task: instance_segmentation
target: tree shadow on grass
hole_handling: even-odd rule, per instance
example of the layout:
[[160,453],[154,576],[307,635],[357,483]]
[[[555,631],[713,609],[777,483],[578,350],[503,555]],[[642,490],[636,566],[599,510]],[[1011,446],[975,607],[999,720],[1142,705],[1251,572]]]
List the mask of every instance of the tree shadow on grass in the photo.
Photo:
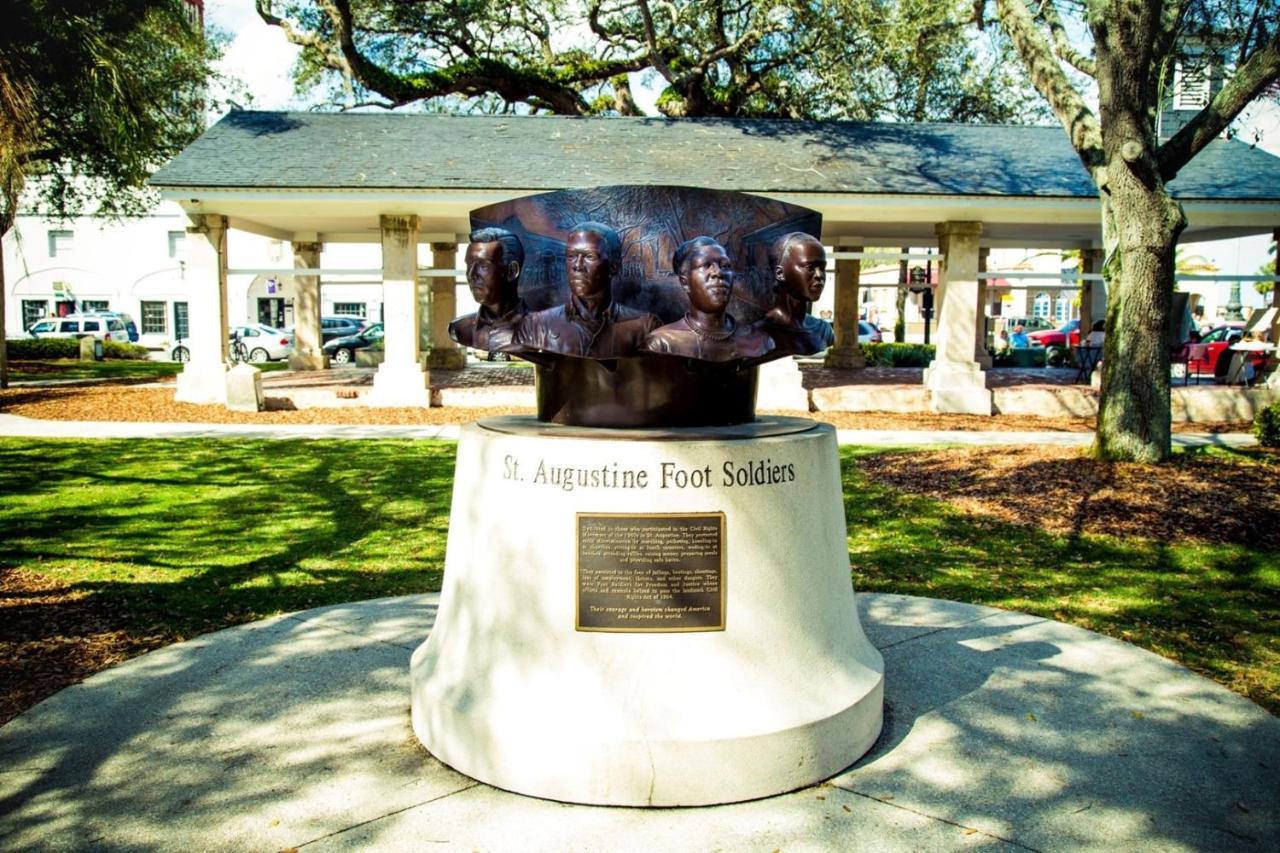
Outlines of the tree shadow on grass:
[[[0,645],[9,649],[5,681],[22,694],[5,706],[16,711],[110,661],[179,639],[272,614],[347,601],[439,589],[452,481],[453,446],[434,442],[213,441],[193,442],[0,442],[0,489],[10,496],[0,508],[0,564],[8,599],[0,625]],[[34,572],[58,585],[55,591],[14,578],[16,568]],[[67,651],[77,643],[113,646],[85,656]]]

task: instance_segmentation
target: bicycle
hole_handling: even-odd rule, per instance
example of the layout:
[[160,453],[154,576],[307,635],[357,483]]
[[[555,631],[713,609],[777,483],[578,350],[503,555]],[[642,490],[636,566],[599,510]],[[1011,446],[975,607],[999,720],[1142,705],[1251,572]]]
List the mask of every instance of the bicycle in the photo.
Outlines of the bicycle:
[[249,352],[247,347],[237,333],[229,344],[229,359],[231,364],[248,363],[250,359]]

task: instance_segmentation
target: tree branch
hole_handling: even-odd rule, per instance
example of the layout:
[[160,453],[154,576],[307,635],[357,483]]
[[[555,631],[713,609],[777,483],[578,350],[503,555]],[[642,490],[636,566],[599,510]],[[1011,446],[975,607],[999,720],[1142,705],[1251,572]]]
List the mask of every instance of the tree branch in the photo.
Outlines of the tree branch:
[[997,0],[996,8],[997,16],[1026,67],[1036,89],[1045,99],[1066,130],[1073,146],[1095,183],[1101,184],[1105,177],[1098,171],[1105,166],[1101,129],[1097,118],[1074,87],[1036,25],[1023,0]]
[[1093,79],[1097,77],[1097,67],[1094,59],[1079,52],[1072,46],[1054,0],[1044,0],[1040,9],[1040,13],[1050,30],[1055,55],[1067,62],[1077,70]]
[[1212,140],[1217,137],[1244,108],[1280,77],[1280,31],[1245,62],[1205,108],[1174,136],[1160,147],[1156,156],[1162,178],[1166,181],[1172,180],[1182,168]]
[[648,48],[650,61],[654,68],[669,82],[674,82],[675,76],[658,47],[656,35],[652,17],[647,0],[638,0],[638,8],[642,17],[646,43]]

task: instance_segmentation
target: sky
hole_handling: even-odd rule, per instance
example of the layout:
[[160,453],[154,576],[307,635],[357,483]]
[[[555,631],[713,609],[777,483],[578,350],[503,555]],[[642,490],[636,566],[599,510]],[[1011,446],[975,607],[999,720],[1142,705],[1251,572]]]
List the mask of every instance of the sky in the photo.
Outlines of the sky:
[[[234,99],[244,108],[265,110],[306,109],[311,102],[294,94],[291,69],[299,48],[288,43],[283,32],[262,22],[255,12],[253,0],[205,0],[205,21],[227,32],[232,38],[218,69],[223,73],[241,81],[250,97]],[[1268,258],[1269,236],[1249,238],[1188,246],[1188,253],[1203,256],[1224,273],[1253,274]],[[1258,147],[1280,157],[1280,107],[1274,104],[1252,106],[1247,115],[1249,125],[1241,130],[1241,138],[1252,142],[1255,129],[1262,134]],[[641,95],[642,89],[637,88],[636,93],[642,109],[646,106]],[[1252,286],[1246,283],[1243,290],[1252,291]],[[633,79],[633,88],[640,81]]]

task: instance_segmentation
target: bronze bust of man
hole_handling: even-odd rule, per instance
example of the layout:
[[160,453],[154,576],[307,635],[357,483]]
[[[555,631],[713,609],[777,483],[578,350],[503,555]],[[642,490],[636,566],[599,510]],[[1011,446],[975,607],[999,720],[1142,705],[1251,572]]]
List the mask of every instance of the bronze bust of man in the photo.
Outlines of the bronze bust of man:
[[524,260],[523,246],[516,235],[504,228],[492,227],[472,231],[465,257],[467,279],[473,297],[480,305],[479,311],[453,320],[448,329],[451,338],[462,345],[492,352],[510,345],[519,319],[528,312],[518,296],[518,283]]
[[734,281],[730,257],[722,245],[711,237],[700,236],[684,242],[673,252],[673,268],[689,300],[689,310],[681,319],[655,330],[644,344],[649,351],[715,362],[761,357],[774,348],[774,342],[764,333],[756,328],[739,326],[727,312]]
[[642,349],[646,336],[661,323],[654,315],[617,304],[612,297],[612,282],[621,264],[621,239],[615,230],[599,222],[583,222],[574,227],[566,240],[566,270],[570,295],[564,304],[528,314],[517,324],[514,340],[515,347],[590,358],[608,359],[635,355]]
[[792,232],[776,240],[769,250],[769,262],[776,282],[777,303],[757,325],[775,341],[778,353],[805,355],[821,352],[834,344],[834,333],[830,323],[809,315],[810,305],[820,297],[825,286],[826,262],[825,250],[819,240],[804,232]]

